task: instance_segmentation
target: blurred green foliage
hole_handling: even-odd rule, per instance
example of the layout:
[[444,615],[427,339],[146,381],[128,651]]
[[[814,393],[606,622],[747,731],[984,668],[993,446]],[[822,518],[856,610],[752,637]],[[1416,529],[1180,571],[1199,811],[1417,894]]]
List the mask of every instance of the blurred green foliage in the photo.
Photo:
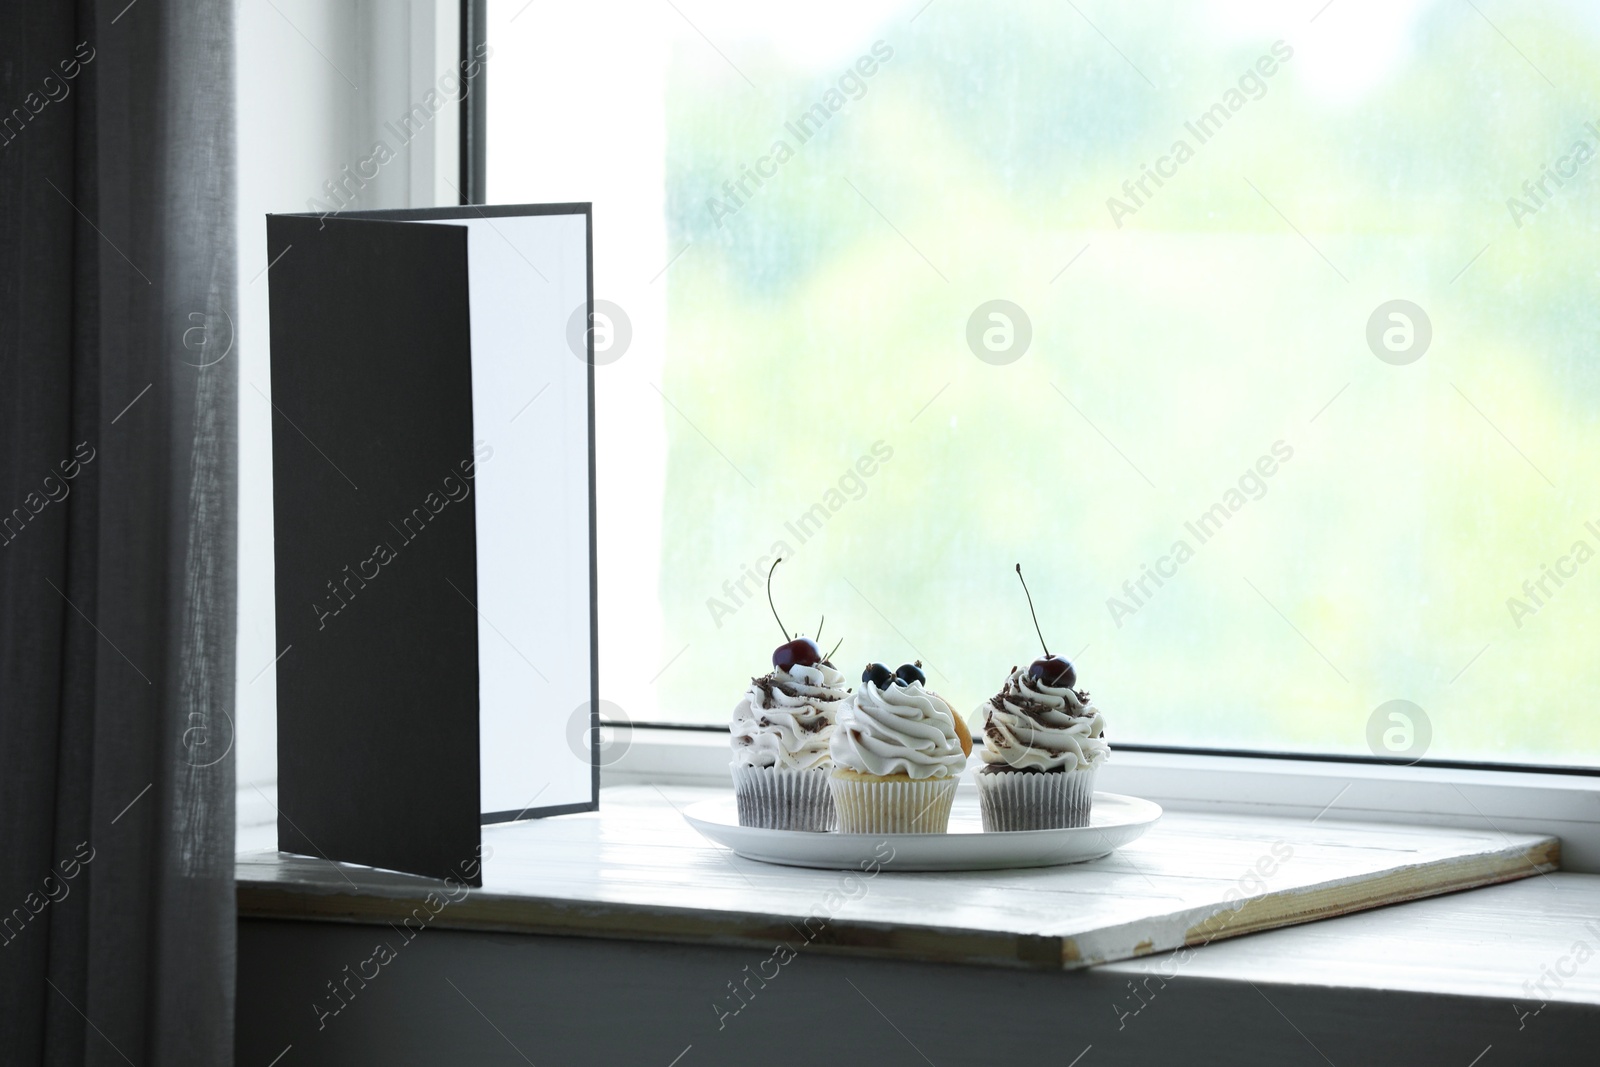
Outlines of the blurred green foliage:
[[[697,246],[671,273],[666,390],[699,427],[671,413],[661,596],[669,644],[690,648],[658,685],[668,718],[721,722],[779,638],[763,598],[724,591],[781,540],[794,554],[777,575],[775,597],[789,624],[809,633],[822,612],[852,681],[866,661],[924,660],[932,687],[971,709],[1038,651],[1012,564],[1024,563],[1051,649],[1075,657],[1116,741],[1363,753],[1369,713],[1391,697],[1416,701],[1433,720],[1432,757],[1600,765],[1599,562],[1582,567],[1517,626],[1506,602],[1581,539],[1600,549],[1600,458],[1597,266],[1600,165],[1590,164],[1518,228],[1505,204],[1600,119],[1596,26],[1580,7],[1495,10],[1525,60],[1466,6],[1428,5],[1372,86],[1341,95],[1310,62],[1318,22],[1258,36],[1222,34],[1198,5],[1100,5],[1095,22],[1126,59],[1068,6],[935,4],[909,26],[899,17],[838,58],[803,68],[752,48],[738,57],[760,88],[707,73],[704,52],[676,56],[667,100],[669,244]],[[1159,156],[1282,37],[1297,53],[1119,229],[1105,203]],[[966,347],[967,315],[993,297],[1016,301],[1032,318],[1033,345],[1017,363],[992,367]],[[1368,315],[1393,297],[1416,301],[1432,319],[1432,348],[1409,367],[1381,363],[1365,344]],[[895,56],[805,145],[784,132],[879,37]],[[1294,456],[1203,546],[1185,529],[1281,439]],[[803,545],[788,528],[882,440],[894,455]],[[1106,602],[1183,537],[1196,554],[1119,625]],[[720,225],[707,203],[783,136],[797,152]]]

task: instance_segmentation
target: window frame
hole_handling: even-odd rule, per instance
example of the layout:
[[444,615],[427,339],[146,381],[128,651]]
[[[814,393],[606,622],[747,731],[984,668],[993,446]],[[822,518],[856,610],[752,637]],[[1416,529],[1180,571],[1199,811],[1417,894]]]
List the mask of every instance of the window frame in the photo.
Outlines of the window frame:
[[[1565,775],[1593,778],[1600,787],[1600,768],[1524,763],[1504,763],[1484,761],[1416,759],[1412,760],[1352,754],[1298,752],[1289,751],[1221,748],[1122,742],[1115,746],[1117,751],[1178,755],[1307,762],[1323,764],[1360,764],[1400,768],[1417,767],[1456,770]],[[602,717],[599,721],[600,727],[656,731],[680,731],[722,734],[727,728],[721,723],[685,723],[661,721],[621,721]]]
[[[1474,829],[1502,835],[1514,832],[1555,833],[1562,839],[1563,871],[1600,874],[1600,779],[1591,772],[1556,771],[1423,761],[1409,766],[1375,759],[1226,753],[1128,744],[1116,746],[1097,783],[1102,790],[1137,795],[1173,809],[1321,821],[1393,823]],[[729,782],[727,732],[724,726],[603,722],[601,785],[673,784],[726,789]]]
[[487,0],[459,0],[459,71],[477,71],[463,78],[464,92],[459,104],[459,205],[487,204],[486,190],[487,63],[475,63],[477,55],[487,44]]

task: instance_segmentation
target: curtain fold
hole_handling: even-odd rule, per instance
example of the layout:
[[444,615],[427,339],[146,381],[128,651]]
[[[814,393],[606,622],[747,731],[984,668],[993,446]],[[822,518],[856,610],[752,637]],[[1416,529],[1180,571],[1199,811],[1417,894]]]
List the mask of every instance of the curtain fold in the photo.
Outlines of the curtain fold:
[[233,883],[236,393],[232,5],[224,0],[53,1],[0,7],[0,640],[0,1062],[23,1064],[231,1064],[235,915]]

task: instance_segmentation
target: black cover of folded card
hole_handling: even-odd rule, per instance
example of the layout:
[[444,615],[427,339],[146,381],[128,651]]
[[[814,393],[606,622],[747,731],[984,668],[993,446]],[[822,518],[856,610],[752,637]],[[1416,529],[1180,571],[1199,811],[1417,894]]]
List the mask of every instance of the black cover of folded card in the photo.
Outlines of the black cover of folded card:
[[[481,884],[478,863],[481,822],[594,808],[599,784],[593,751],[568,751],[564,726],[574,716],[591,725],[595,707],[592,364],[567,350],[566,313],[591,305],[587,205],[363,213],[341,217],[269,216],[277,642],[279,847],[287,851]],[[519,390],[550,400],[507,417]],[[530,220],[517,235],[514,217],[581,213],[581,219]],[[521,267],[496,245],[508,229]],[[544,635],[579,630],[571,646]],[[523,485],[549,507],[522,500]]]

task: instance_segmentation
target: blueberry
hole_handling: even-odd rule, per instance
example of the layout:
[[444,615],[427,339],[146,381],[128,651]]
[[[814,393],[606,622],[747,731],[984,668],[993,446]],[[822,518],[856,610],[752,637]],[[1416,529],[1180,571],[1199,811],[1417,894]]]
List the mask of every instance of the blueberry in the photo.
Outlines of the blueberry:
[[925,684],[926,678],[919,661],[913,664],[903,664],[895,671],[895,680],[902,685],[909,685],[913,683]]
[[861,679],[863,683],[871,683],[880,689],[888,688],[895,680],[895,676],[883,663],[871,663],[864,669]]

